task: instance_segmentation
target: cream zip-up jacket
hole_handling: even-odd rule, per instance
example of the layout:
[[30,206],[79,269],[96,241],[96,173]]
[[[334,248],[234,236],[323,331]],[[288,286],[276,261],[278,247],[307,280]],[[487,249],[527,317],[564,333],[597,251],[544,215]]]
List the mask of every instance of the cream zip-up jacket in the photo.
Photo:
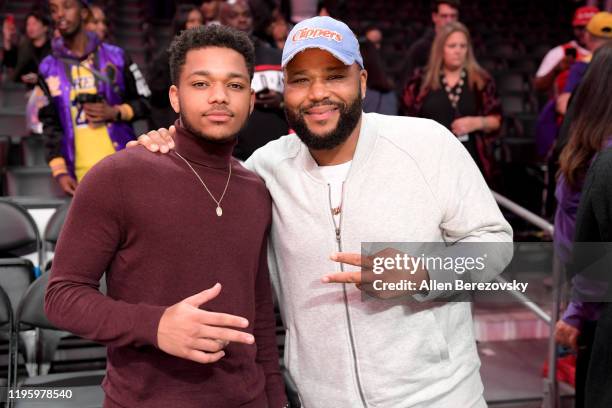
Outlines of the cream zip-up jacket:
[[[270,273],[286,328],[285,365],[297,386],[304,408],[336,408],[481,407],[485,405],[469,302],[426,302],[450,294],[434,290],[425,295],[388,301],[365,299],[353,284],[321,284],[321,277],[335,271],[336,264],[330,260],[330,254],[338,250],[360,253],[362,242],[512,242],[512,229],[503,217],[479,170],[464,147],[446,128],[431,120],[363,113],[357,147],[343,190],[341,222],[336,224],[330,210],[329,186],[313,172],[317,165],[304,144],[294,135],[285,136],[257,150],[245,164],[263,178],[273,200],[273,217],[269,248]],[[490,255],[486,281],[502,271],[513,255],[511,250]],[[449,272],[429,270],[430,279],[450,281]]]

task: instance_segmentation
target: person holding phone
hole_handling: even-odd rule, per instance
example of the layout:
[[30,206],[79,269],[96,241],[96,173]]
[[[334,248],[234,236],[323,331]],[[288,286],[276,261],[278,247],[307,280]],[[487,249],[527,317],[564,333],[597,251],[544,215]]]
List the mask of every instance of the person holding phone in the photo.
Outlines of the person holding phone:
[[124,147],[126,143],[135,138],[131,122],[148,116],[150,91],[138,67],[121,48],[101,41],[95,34],[86,30],[85,19],[88,13],[88,3],[83,0],[48,0],[52,19],[61,36],[53,40],[52,53],[43,60],[39,67],[41,82],[50,103],[40,110],[39,116],[43,125],[43,134],[47,151],[47,160],[52,171],[52,175],[66,194],[73,195],[79,182],[91,167],[105,157]]
[[533,83],[536,90],[553,94],[557,91],[563,89],[569,69],[576,60],[588,57],[590,53],[586,46],[585,39],[585,28],[590,19],[599,11],[597,7],[589,6],[576,8],[573,18],[572,23],[574,39],[564,44],[558,45],[547,52],[542,61],[536,73]]
[[262,40],[253,35],[253,18],[250,4],[244,0],[238,0],[234,2],[222,3],[219,16],[222,24],[239,30],[248,34],[255,46],[255,71],[252,83],[255,94],[255,108],[245,127],[238,135],[238,142],[233,155],[241,160],[246,160],[258,148],[288,133],[288,127],[283,110],[283,85],[281,64],[281,51],[270,47]]

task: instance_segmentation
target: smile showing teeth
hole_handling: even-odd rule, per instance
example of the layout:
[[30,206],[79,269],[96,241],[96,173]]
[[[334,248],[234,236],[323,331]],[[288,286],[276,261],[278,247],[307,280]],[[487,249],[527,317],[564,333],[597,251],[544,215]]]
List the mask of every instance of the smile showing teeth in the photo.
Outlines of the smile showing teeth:
[[312,119],[318,121],[329,119],[338,109],[337,107],[320,107],[318,108],[314,108],[306,111],[306,115]]

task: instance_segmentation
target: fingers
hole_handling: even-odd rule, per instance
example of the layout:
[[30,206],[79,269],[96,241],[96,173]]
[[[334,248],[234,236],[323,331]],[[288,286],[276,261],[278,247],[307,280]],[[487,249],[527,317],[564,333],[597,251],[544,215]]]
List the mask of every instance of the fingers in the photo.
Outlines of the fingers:
[[219,351],[215,353],[208,353],[194,349],[189,351],[185,357],[190,360],[200,363],[204,364],[208,364],[213,363],[218,361],[225,356],[225,351]]
[[139,142],[135,140],[133,140],[131,141],[126,144],[126,148],[129,148],[134,147],[139,145]]
[[372,268],[372,261],[366,257],[362,257],[359,253],[336,252],[331,254],[330,259],[336,262],[357,266],[365,268]]
[[242,343],[245,344],[253,344],[255,340],[253,335],[248,333],[237,330],[218,327],[210,326],[203,325],[200,329],[198,337],[203,338],[211,338],[222,341]]
[[153,131],[146,134],[144,134],[138,137],[138,143],[142,145],[148,150],[152,152],[156,152],[159,150],[159,146],[153,142],[149,135],[151,133],[155,131]]
[[192,345],[192,348],[200,351],[204,351],[210,353],[215,353],[220,351],[224,349],[230,342],[217,340],[213,339],[199,338],[195,339]]
[[320,280],[324,283],[351,283],[358,284],[362,283],[362,272],[339,272],[325,276]]
[[242,317],[234,315],[223,313],[211,312],[205,311],[201,311],[199,318],[199,322],[203,324],[216,326],[246,328],[249,324],[248,320]]
[[207,302],[213,299],[218,296],[221,291],[221,284],[217,282],[214,286],[189,297],[182,301],[194,307],[198,307]]

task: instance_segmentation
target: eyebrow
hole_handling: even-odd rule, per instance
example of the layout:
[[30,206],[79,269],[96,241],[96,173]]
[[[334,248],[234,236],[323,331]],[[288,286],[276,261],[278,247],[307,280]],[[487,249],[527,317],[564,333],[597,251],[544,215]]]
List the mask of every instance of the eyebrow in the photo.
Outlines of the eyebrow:
[[[249,80],[247,76],[241,73],[236,72],[232,72],[230,71],[225,75],[227,79],[240,78],[245,80]],[[191,72],[188,77],[197,76],[206,76],[208,77],[213,75],[210,71],[202,70],[197,70],[192,72]]]

